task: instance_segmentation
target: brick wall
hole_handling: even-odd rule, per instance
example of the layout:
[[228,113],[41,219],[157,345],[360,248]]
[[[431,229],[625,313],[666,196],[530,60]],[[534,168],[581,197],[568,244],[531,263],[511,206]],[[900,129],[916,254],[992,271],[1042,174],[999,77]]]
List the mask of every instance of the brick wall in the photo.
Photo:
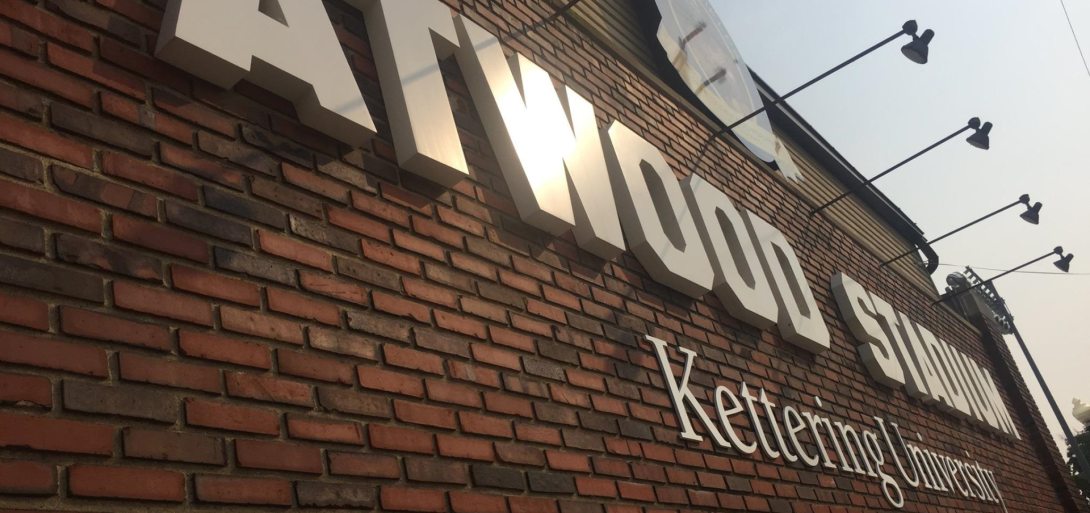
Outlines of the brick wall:
[[[820,217],[807,225],[808,204],[736,150],[718,144],[699,171],[738,202],[776,225],[793,243],[833,333],[833,349],[816,357],[729,317],[711,294],[696,302],[651,281],[630,253],[608,263],[577,249],[570,235],[554,239],[520,222],[454,60],[442,63],[472,176],[447,191],[398,170],[360,14],[334,0],[325,3],[381,132],[369,147],[352,149],[300,126],[290,104],[246,83],[227,92],[151,58],[162,16],[163,0],[0,0],[0,508],[74,511],[325,508],[390,511],[614,513],[736,509],[806,513],[887,508],[877,482],[713,450],[709,444],[682,444],[645,333],[697,351],[702,360],[692,379],[705,396],[718,381],[764,387],[783,405],[801,405],[864,426],[877,414],[924,434],[926,447],[994,468],[1010,511],[1061,511],[1073,508],[1053,447],[1036,442],[1045,427],[1008,355],[991,358],[981,332],[949,310],[931,308],[927,293],[878,268],[879,259]],[[873,382],[866,374],[827,287],[836,270],[850,274],[999,375],[1024,441],[1001,439]],[[515,48],[595,102],[603,125],[618,118],[659,147],[676,170],[686,169],[709,130],[565,21],[516,41]],[[449,2],[451,6],[496,33],[538,20],[551,9],[519,2]],[[951,496],[909,491],[906,511],[999,510]]]

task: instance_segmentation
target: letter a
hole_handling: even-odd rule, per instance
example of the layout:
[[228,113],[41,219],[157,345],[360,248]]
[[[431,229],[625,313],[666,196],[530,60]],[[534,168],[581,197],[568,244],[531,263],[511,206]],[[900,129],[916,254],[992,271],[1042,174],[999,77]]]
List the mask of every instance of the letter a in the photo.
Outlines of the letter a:
[[348,144],[358,145],[375,134],[376,128],[324,8],[309,2],[277,0],[170,0],[156,51],[156,57],[223,88],[231,88],[242,79],[246,79],[293,102],[302,123]]

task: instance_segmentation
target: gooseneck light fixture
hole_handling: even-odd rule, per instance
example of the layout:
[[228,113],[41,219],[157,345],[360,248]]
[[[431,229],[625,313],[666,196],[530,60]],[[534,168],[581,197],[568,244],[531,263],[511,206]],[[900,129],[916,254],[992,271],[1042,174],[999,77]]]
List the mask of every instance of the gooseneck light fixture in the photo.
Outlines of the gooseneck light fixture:
[[1019,266],[1013,268],[985,281],[983,281],[973,286],[955,291],[950,291],[944,294],[937,300],[933,302],[933,306],[951,299],[962,295],[967,292],[974,290],[989,284],[1007,275],[1052,256],[1057,255],[1061,257],[1058,261],[1054,262],[1055,267],[1066,273],[1070,271],[1070,262],[1075,258],[1073,254],[1064,255],[1064,251],[1062,247],[1058,246],[1052,251]]
[[[1016,201],[947,233],[925,243],[929,246],[955,234],[1014,207],[1020,205],[1025,205],[1027,210],[1019,216],[1030,224],[1037,225],[1039,222],[1039,213],[1042,207],[1040,201],[1033,206],[1030,206],[1030,195],[1024,194]],[[919,250],[917,246],[887,261],[882,263],[879,267],[884,267]]]
[[[988,149],[989,143],[989,133],[991,129],[991,123],[985,123],[983,127],[979,118],[974,117],[968,121],[967,125],[886,170],[871,178],[855,186],[829,201],[817,207],[811,211],[810,216],[816,215],[830,206],[868,186],[875,181],[892,172],[933,149],[969,130],[976,132],[966,140],[973,146],[982,149]],[[988,132],[984,132],[986,128]]]
[[928,46],[934,35],[934,31],[927,29],[922,35],[917,36],[918,26],[916,20],[909,20],[903,24],[901,30],[862,52],[837,65],[824,73],[766,104],[758,109],[714,133],[704,142],[691,169],[695,170],[707,152],[711,143],[724,134],[729,132],[758,115],[779,104],[801,91],[861,58],[904,35],[911,35],[914,40],[902,47],[902,53],[913,62],[923,64],[927,62]]

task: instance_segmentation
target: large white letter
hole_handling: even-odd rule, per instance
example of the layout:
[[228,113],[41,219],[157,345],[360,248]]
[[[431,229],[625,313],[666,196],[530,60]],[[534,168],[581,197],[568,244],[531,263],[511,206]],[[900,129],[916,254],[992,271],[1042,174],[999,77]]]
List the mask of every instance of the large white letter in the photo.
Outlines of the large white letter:
[[592,105],[566,87],[561,98],[547,72],[519,53],[507,59],[498,40],[488,32],[461,16],[456,21],[461,42],[459,61],[505,178],[523,220],[556,236],[574,228],[580,246],[604,258],[611,259],[624,251],[623,238],[612,195],[599,132]]
[[831,286],[835,298],[850,330],[860,342],[857,349],[864,364],[871,374],[878,382],[890,387],[898,388],[904,385],[904,373],[886,333],[879,321],[879,315],[873,300],[878,299],[867,292],[861,285],[842,273],[838,273],[832,277]]
[[633,252],[655,280],[697,299],[711,290],[714,276],[708,256],[704,248],[678,182],[659,150],[616,120],[609,129],[606,139],[606,155],[610,170],[611,182],[621,217],[621,222]]
[[744,211],[743,216],[752,239],[757,248],[767,278],[773,289],[779,309],[779,329],[785,340],[813,353],[821,353],[830,347],[830,338],[827,326],[817,305],[795,253],[785,237],[780,231],[749,211]]
[[374,135],[376,129],[332,26],[325,9],[308,2],[276,0],[170,0],[156,51],[156,56],[192,74],[225,88],[231,88],[242,79],[246,79],[293,102],[302,123],[349,144],[358,145]]
[[682,188],[699,233],[710,260],[714,274],[713,290],[730,315],[761,329],[767,328],[777,321],[778,307],[754,246],[741,216],[726,194],[697,175],[693,174],[682,181]]
[[401,167],[442,185],[453,185],[467,176],[468,169],[443,77],[437,61],[451,55],[458,46],[458,38],[449,7],[434,0],[349,0],[364,13],[398,159]]
[[667,342],[650,336],[645,337],[654,347],[660,369],[681,428],[680,438],[698,443],[704,439],[692,428],[690,416],[688,409],[692,409],[717,445],[726,448],[730,447],[729,443],[725,440],[688,387],[689,380],[696,353],[686,348],[677,348],[686,357],[680,382],[674,377],[666,350]]

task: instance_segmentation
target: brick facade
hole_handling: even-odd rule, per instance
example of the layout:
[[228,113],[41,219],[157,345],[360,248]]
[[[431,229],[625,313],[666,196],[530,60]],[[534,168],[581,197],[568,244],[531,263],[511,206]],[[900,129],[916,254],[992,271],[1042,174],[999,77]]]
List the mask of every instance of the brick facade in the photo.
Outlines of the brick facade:
[[[447,190],[398,170],[361,14],[336,0],[325,3],[381,134],[366,148],[350,148],[299,125],[290,103],[248,84],[224,91],[152,58],[164,0],[0,0],[0,508],[69,511],[141,511],[334,508],[366,511],[611,513],[739,510],[816,513],[886,509],[877,481],[713,450],[709,443],[683,444],[649,345],[639,337],[646,333],[701,354],[692,380],[705,395],[717,381],[764,387],[782,405],[798,405],[867,427],[878,414],[924,436],[923,446],[994,469],[1009,511],[1089,511],[1074,499],[1070,479],[1003,341],[984,323],[972,325],[893,272],[844,232],[819,217],[808,223],[809,204],[771,174],[725,143],[714,146],[699,173],[788,235],[799,256],[833,336],[833,349],[817,357],[727,316],[712,294],[695,301],[652,281],[630,252],[608,263],[577,249],[570,234],[556,239],[520,222],[454,59],[442,62],[472,177]],[[1024,440],[1003,439],[875,383],[865,371],[828,288],[829,277],[841,270],[992,370]],[[602,126],[619,119],[660,148],[680,177],[710,130],[568,22],[561,21],[513,42],[513,47],[595,103]],[[526,2],[446,2],[495,34],[510,31],[551,13],[551,7]],[[910,489],[906,511],[1001,511],[998,506]]]

